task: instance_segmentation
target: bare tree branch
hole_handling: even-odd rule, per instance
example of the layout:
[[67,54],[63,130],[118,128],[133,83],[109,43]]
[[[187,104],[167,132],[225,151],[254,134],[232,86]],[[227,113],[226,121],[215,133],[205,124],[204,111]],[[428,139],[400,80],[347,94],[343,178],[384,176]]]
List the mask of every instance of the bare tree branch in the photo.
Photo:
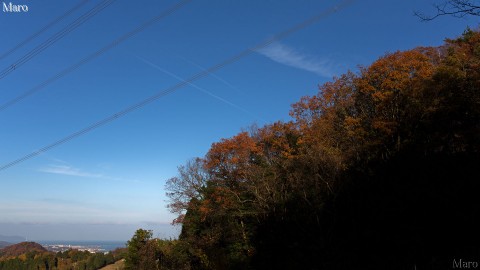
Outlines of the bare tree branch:
[[417,11],[413,14],[418,17],[423,21],[430,21],[435,19],[441,16],[452,16],[458,18],[462,18],[466,16],[480,16],[480,0],[450,0],[442,4],[438,4],[434,5],[434,6],[437,11],[436,15],[431,16]]
[[173,223],[181,223],[182,220],[191,200],[196,199],[200,200],[204,197],[202,192],[206,185],[206,182],[208,178],[207,174],[203,168],[203,160],[198,157],[187,162],[185,166],[178,167],[178,171],[179,175],[177,177],[173,177],[167,180],[165,187],[167,191],[166,195],[169,199],[169,203],[167,206],[172,213],[176,213],[178,216]]

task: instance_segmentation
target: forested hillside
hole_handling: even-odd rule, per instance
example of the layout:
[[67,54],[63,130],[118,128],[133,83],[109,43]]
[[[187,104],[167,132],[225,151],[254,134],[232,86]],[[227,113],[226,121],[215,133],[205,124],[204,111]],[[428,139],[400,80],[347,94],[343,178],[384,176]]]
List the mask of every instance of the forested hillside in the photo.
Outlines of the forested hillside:
[[124,255],[124,249],[119,249],[106,253],[91,253],[87,251],[81,251],[72,249],[62,252],[49,252],[44,247],[37,243],[33,242],[23,242],[0,249],[0,270],[96,270],[122,259]]
[[169,179],[166,186],[170,200],[169,208],[179,216],[174,222],[183,225],[179,240],[169,241],[153,239],[150,232],[139,230],[129,243],[126,265],[128,269],[257,269],[451,269],[453,260],[478,260],[480,256],[480,93],[480,32],[467,30],[460,38],[448,40],[440,47],[423,47],[386,54],[370,65],[342,75],[320,86],[317,95],[303,98],[292,106],[290,122],[278,122],[260,127],[253,127],[232,137],[214,143],[204,157],[194,159],[179,167],[178,176]]
[[13,244],[8,246],[0,250],[0,256],[5,257],[14,257],[19,256],[25,253],[30,252],[40,253],[47,252],[47,251],[44,247],[37,243],[33,242],[21,242],[23,243]]

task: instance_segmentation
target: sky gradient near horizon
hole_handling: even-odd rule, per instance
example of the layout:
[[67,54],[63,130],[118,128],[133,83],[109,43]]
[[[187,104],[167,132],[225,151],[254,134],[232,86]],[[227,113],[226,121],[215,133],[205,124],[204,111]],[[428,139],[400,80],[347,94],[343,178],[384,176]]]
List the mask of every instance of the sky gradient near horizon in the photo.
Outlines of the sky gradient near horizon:
[[[0,234],[25,236],[32,240],[128,240],[137,228],[153,229],[155,236],[164,237],[176,236],[179,230],[168,225],[174,217],[166,207],[164,184],[167,179],[176,175],[176,168],[192,158],[205,155],[212,143],[231,136],[253,124],[262,125],[280,120],[288,122],[290,105],[306,95],[315,95],[318,86],[349,70],[357,72],[359,65],[367,65],[386,53],[422,46],[439,46],[447,38],[459,36],[467,27],[478,28],[478,18],[461,19],[442,17],[430,22],[422,22],[413,15],[414,11],[434,14],[433,1],[396,0],[388,1],[354,1],[312,24],[219,70],[114,121],[35,157],[0,171]],[[18,103],[0,111],[0,166],[27,155],[186,79],[309,18],[338,5],[343,1],[309,1],[305,0],[259,1],[192,1],[158,22]],[[136,2],[117,0],[60,40],[0,80],[0,104],[4,103],[31,89],[110,43],[178,2],[146,0]],[[22,0],[13,3],[29,5],[29,12],[16,14],[0,12],[0,24],[3,30],[0,39],[0,55],[7,51],[77,4],[81,0]],[[1,71],[101,1],[91,0],[72,14],[15,52],[0,60]]]

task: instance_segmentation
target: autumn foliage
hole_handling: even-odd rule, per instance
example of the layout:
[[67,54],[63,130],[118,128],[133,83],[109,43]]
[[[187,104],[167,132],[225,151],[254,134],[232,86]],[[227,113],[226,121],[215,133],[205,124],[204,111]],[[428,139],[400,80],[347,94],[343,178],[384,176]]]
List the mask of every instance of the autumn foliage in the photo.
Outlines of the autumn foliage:
[[290,122],[278,122],[261,127],[253,127],[232,137],[213,144],[205,157],[196,159],[180,167],[178,176],[167,181],[171,210],[179,215],[178,221],[183,225],[178,244],[186,261],[182,269],[416,269],[449,269],[453,258],[469,258],[479,255],[480,235],[478,231],[480,211],[479,187],[480,105],[480,33],[468,30],[459,39],[449,40],[442,46],[434,48],[418,48],[386,54],[369,66],[360,68],[358,73],[348,72],[320,86],[317,95],[303,98],[292,106]]
[[32,242],[24,242],[8,246],[0,250],[0,269],[3,270],[90,270],[99,269],[122,259],[124,255],[123,249],[119,249],[106,253],[91,253],[88,251],[82,251],[74,249],[70,249],[62,252],[54,252],[48,251],[38,243]]

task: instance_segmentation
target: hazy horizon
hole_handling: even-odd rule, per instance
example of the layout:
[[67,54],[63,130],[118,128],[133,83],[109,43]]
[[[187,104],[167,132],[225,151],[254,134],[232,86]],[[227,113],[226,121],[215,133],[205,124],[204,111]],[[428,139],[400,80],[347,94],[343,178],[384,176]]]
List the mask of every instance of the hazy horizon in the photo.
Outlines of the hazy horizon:
[[130,239],[137,229],[142,228],[148,230],[152,230],[155,237],[163,239],[167,238],[177,238],[179,234],[180,226],[173,226],[169,224],[84,224],[10,224],[0,223],[0,234],[4,236],[17,236],[25,238],[28,241],[113,241],[126,241]]

